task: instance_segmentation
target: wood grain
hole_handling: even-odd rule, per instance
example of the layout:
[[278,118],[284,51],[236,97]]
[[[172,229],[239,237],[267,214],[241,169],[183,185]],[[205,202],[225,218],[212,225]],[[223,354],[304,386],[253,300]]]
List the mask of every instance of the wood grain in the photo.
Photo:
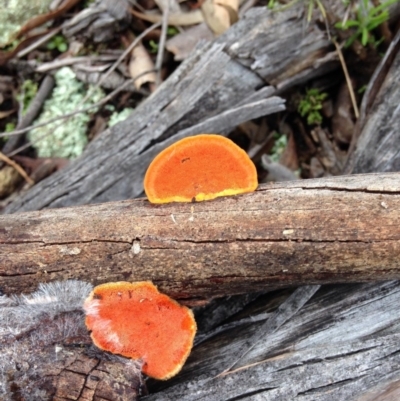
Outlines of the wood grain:
[[180,204],[154,205],[143,199],[0,216],[0,287],[7,293],[31,291],[39,282],[76,278],[92,282],[152,280],[163,290],[175,298],[189,302],[225,295],[252,292],[270,287],[292,286],[302,284],[381,280],[400,278],[398,259],[400,247],[400,173],[388,173],[330,178],[262,186],[254,193],[241,196],[222,198],[208,202]]

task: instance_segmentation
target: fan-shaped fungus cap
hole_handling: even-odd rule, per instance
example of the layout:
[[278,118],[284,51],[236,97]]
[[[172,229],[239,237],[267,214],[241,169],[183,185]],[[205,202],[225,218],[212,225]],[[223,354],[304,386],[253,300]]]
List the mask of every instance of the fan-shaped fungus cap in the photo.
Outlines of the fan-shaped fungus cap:
[[123,282],[108,283],[95,287],[83,305],[86,313],[86,325],[91,334],[94,344],[101,349],[135,359],[143,359],[143,372],[149,376],[158,379],[165,380],[177,374],[181,369],[191,350],[196,330],[196,324],[192,311],[173,300],[166,295],[160,293],[152,283],[148,281],[135,283]]
[[151,163],[145,175],[144,186],[146,194],[150,202],[155,203],[182,202],[201,201],[213,199],[221,196],[234,195],[254,191],[258,186],[256,169],[248,154],[230,140],[220,135],[202,134],[192,137],[184,138],[160,152]]

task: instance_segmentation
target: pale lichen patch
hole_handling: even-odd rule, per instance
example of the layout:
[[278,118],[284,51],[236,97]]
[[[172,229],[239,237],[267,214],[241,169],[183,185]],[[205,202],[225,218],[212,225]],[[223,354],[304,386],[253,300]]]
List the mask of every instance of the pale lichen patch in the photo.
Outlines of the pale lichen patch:
[[294,229],[286,229],[284,230],[283,230],[282,234],[285,235],[290,235],[294,233]]
[[77,247],[73,247],[61,246],[59,252],[63,255],[67,255],[71,256],[73,255],[77,255],[81,253],[81,249]]
[[136,255],[140,253],[141,249],[139,241],[134,241],[132,246],[131,251],[134,255]]

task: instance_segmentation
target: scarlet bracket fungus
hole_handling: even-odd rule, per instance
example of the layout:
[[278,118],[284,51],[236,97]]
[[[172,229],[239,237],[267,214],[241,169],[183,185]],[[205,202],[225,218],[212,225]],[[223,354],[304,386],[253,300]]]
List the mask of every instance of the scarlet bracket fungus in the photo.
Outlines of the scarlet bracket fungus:
[[160,152],[151,163],[145,175],[144,186],[146,194],[150,202],[157,203],[203,201],[222,196],[234,195],[254,191],[258,186],[256,169],[248,154],[230,140],[220,135],[202,134],[192,137],[184,138]]
[[143,359],[143,372],[153,378],[164,380],[169,379],[180,371],[191,350],[196,330],[196,324],[192,311],[173,300],[166,295],[160,293],[150,281],[132,283],[126,282],[109,283],[96,286],[84,303],[84,307],[86,314],[86,325],[96,346],[106,351],[134,359]]

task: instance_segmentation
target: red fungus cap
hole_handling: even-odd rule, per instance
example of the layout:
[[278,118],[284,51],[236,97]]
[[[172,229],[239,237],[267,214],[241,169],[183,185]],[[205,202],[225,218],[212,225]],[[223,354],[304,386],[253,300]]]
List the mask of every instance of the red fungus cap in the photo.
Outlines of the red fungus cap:
[[160,152],[151,163],[145,175],[144,186],[146,194],[150,202],[157,203],[203,201],[222,196],[233,195],[254,191],[258,185],[256,168],[247,153],[230,140],[220,135],[202,134],[192,137],[184,138]]
[[108,283],[95,287],[83,305],[86,313],[86,325],[96,346],[103,350],[134,359],[143,359],[143,372],[149,376],[158,379],[165,380],[179,373],[191,350],[196,330],[196,324],[192,311],[184,306],[180,305],[165,294],[161,294],[150,281],[133,283],[123,282]]

